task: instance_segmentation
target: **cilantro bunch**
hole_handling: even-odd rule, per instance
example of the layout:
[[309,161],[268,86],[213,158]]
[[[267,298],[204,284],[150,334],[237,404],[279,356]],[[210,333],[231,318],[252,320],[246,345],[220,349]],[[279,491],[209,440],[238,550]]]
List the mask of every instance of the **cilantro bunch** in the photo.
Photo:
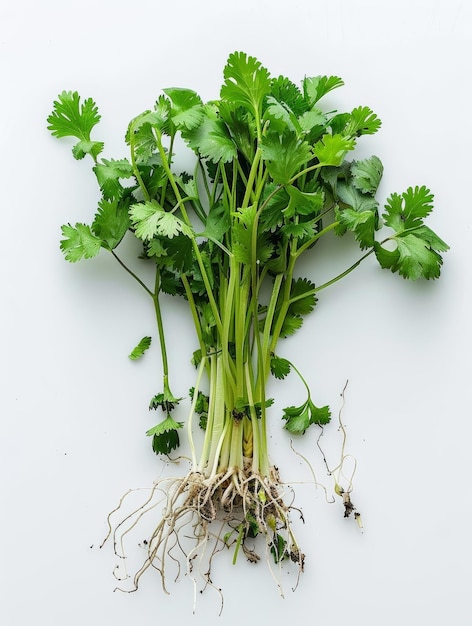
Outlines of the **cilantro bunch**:
[[[75,137],[74,158],[90,157],[102,197],[90,224],[63,225],[61,248],[68,262],[93,258],[103,251],[113,256],[154,302],[164,382],[149,405],[164,414],[149,431],[155,453],[168,454],[177,448],[183,423],[172,416],[182,399],[171,390],[164,326],[161,313],[162,293],[185,299],[190,310],[195,330],[195,347],[190,357],[197,368],[196,382],[190,393],[189,436],[192,469],[177,488],[208,538],[208,526],[223,511],[228,519],[237,519],[224,541],[236,534],[236,554],[241,545],[248,558],[255,559],[244,539],[264,534],[276,562],[288,557],[303,567],[303,557],[289,525],[289,508],[279,498],[279,479],[269,459],[267,427],[272,399],[265,396],[269,376],[282,380],[293,370],[304,380],[296,366],[279,354],[280,342],[301,329],[304,318],[315,309],[319,292],[343,278],[371,255],[382,267],[410,280],[438,278],[447,244],[424,223],[433,207],[433,194],[424,186],[411,187],[402,193],[392,193],[381,210],[376,196],[384,168],[378,156],[357,160],[349,157],[361,139],[378,131],[382,122],[368,106],[359,106],[348,112],[327,112],[322,105],[323,96],[344,85],[339,76],[304,77],[299,86],[284,76],[273,77],[258,60],[241,51],[232,53],[225,64],[219,98],[205,103],[195,91],[184,88],[165,88],[152,107],[132,119],[125,134],[130,156],[116,160],[103,158],[104,143],[91,138],[101,116],[93,99],[82,100],[77,92],[61,92],[48,119],[48,128],[55,137]],[[321,285],[297,274],[299,258],[317,255],[316,243],[329,233],[355,239],[360,249],[359,260]],[[330,421],[329,407],[315,405],[306,382],[307,396],[303,402],[286,408],[282,416],[285,429],[299,436],[313,424],[324,425]],[[154,285],[147,285],[118,255],[124,237],[136,237],[141,244],[143,261],[152,265],[155,273]],[[193,172],[177,172],[174,163],[177,138],[181,138],[195,155]],[[202,449],[197,451],[191,432],[195,415],[205,432]],[[152,563],[165,539],[157,531],[148,564]],[[152,343],[146,336],[130,354],[138,359]],[[168,496],[176,511],[177,496]]]

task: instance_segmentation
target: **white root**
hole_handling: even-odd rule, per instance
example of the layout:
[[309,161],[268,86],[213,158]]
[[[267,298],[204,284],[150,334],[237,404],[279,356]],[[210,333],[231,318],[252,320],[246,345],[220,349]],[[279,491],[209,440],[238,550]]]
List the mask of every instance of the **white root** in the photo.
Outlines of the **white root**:
[[[152,515],[159,505],[164,505],[158,522],[145,544],[146,548],[146,558],[134,575],[132,588],[118,590],[132,592],[137,590],[142,576],[150,567],[159,572],[163,591],[168,594],[167,581],[168,577],[167,566],[172,562],[177,569],[177,580],[183,566],[193,585],[194,605],[197,597],[197,573],[202,577],[205,586],[213,587],[221,596],[221,590],[212,583],[211,576],[212,560],[220,550],[234,545],[235,561],[240,548],[249,560],[256,562],[259,558],[252,548],[245,545],[246,540],[255,541],[257,536],[265,538],[266,558],[277,563],[285,559],[297,565],[299,573],[303,572],[304,556],[298,546],[292,530],[289,516],[292,506],[284,503],[282,486],[275,468],[264,478],[249,471],[234,468],[208,479],[202,473],[191,471],[183,478],[163,478],[155,483],[144,503],[128,514],[113,527],[112,520],[120,510],[131,492],[126,493],[108,517],[109,531],[105,540],[112,538],[115,554],[122,562],[126,557],[126,540],[131,531],[136,528],[145,516]],[[213,528],[220,523],[218,532],[214,533]],[[282,596],[282,586],[276,583]]]

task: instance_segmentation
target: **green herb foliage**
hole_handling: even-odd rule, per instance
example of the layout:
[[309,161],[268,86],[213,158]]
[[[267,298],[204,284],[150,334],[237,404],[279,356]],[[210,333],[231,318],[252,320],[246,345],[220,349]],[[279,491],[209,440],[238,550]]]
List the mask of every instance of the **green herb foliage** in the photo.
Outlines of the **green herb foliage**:
[[[77,160],[89,155],[102,197],[90,224],[63,225],[61,247],[67,261],[74,262],[108,252],[137,281],[153,301],[162,361],[163,381],[161,390],[151,399],[150,408],[163,410],[163,419],[147,431],[156,453],[168,454],[178,446],[182,423],[170,416],[182,399],[174,396],[170,388],[165,331],[161,311],[163,295],[183,298],[189,307],[195,331],[192,361],[198,369],[197,381],[190,394],[192,405],[189,419],[198,414],[205,435],[199,453],[191,439],[193,470],[210,482],[222,476],[235,481],[267,480],[271,473],[267,441],[267,422],[271,400],[265,397],[268,378],[284,379],[297,368],[280,354],[283,339],[301,330],[305,316],[313,312],[320,292],[349,274],[370,256],[384,268],[410,280],[438,278],[447,244],[424,223],[432,209],[433,195],[424,185],[390,195],[381,211],[376,196],[384,168],[378,156],[357,160],[352,157],[359,140],[378,131],[382,122],[367,105],[342,113],[327,111],[322,104],[323,97],[344,84],[338,76],[305,77],[298,86],[285,76],[273,77],[257,59],[237,51],[228,57],[219,98],[206,103],[192,89],[166,88],[151,108],[132,119],[126,131],[128,158],[99,158],[105,145],[91,137],[101,117],[93,99],[82,100],[77,92],[61,92],[48,119],[48,128],[55,137],[76,137],[73,154]],[[358,261],[320,285],[296,273],[300,257],[318,255],[317,241],[334,236],[354,238],[360,249]],[[284,537],[276,529],[287,522],[280,510],[276,522],[260,512],[270,496],[270,489],[249,490],[253,499],[239,528],[238,542],[265,529],[271,536],[269,547],[276,561],[300,553],[290,534]],[[284,429],[298,436],[314,425],[326,425],[331,417],[328,406],[316,407],[304,378],[308,398],[282,411]],[[118,257],[118,249],[125,236],[139,239],[142,259],[154,268],[155,282],[150,287]],[[194,171],[180,174],[174,166],[176,139],[181,138],[195,155]],[[145,337],[129,356],[137,359],[150,345],[150,337]]]

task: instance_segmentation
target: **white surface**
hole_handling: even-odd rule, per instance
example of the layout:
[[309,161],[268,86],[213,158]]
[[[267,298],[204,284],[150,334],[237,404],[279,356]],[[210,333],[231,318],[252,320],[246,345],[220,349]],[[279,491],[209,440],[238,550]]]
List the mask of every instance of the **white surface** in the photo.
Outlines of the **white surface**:
[[[189,618],[195,624],[283,624],[288,620],[329,625],[469,624],[472,557],[470,533],[470,426],[471,280],[469,171],[471,87],[470,74],[472,10],[467,0],[324,1],[309,0],[158,2],[19,0],[0,4],[2,229],[1,272],[1,542],[0,622],[9,626],[43,623],[52,625],[181,623]],[[384,122],[378,135],[364,138],[359,154],[378,154],[386,166],[380,198],[420,183],[434,190],[436,209],[428,223],[451,245],[439,282],[412,285],[369,262],[346,280],[321,295],[317,310],[284,350],[306,374],[318,403],[330,403],[336,416],[345,379],[349,380],[343,417],[349,432],[348,449],[359,459],[353,498],[364,516],[363,534],[309,485],[296,485],[297,503],[303,508],[306,524],[296,526],[307,557],[306,571],[295,594],[286,579],[286,598],[281,600],[264,564],[230,566],[226,554],[218,560],[214,577],[225,593],[224,617],[218,619],[219,599],[211,590],[198,599],[196,616],[192,617],[191,585],[185,578],[164,597],[156,574],[149,572],[137,594],[114,593],[112,549],[96,549],[106,531],[105,517],[129,487],[148,487],[162,469],[143,432],[153,424],[145,406],[161,382],[157,356],[149,353],[141,363],[130,363],[125,356],[143,334],[154,334],[153,314],[143,295],[104,254],[91,263],[66,264],[58,247],[62,222],[90,221],[99,195],[88,163],[74,161],[67,146],[48,136],[45,122],[55,96],[65,88],[95,98],[102,114],[101,135],[106,141],[105,157],[126,156],[123,136],[129,119],[151,105],[165,86],[193,87],[206,99],[217,96],[227,55],[237,48],[255,56],[274,74],[282,73],[297,81],[305,75],[338,74],[347,85],[332,96],[341,110],[366,103]],[[182,392],[193,382],[187,355],[195,348],[183,307],[167,310],[174,347],[170,363],[182,373]],[[289,450],[288,437],[274,424],[272,456],[286,480],[310,480],[309,472]],[[279,407],[302,391],[291,377],[277,390]],[[315,433],[299,446],[315,459]],[[334,424],[325,439],[333,451],[339,441]],[[320,281],[324,270],[306,266],[311,277]]]

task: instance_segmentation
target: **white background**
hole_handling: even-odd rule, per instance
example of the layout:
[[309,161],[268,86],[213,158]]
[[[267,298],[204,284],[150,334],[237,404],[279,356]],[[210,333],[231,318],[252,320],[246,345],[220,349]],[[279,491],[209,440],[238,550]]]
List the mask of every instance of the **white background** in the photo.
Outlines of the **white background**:
[[[11,626],[39,623],[62,626],[176,623],[213,624],[284,624],[287,620],[326,625],[469,624],[472,559],[470,532],[470,356],[471,266],[470,239],[471,53],[472,5],[465,0],[341,0],[181,1],[63,0],[1,2],[0,6],[1,265],[1,396],[0,623]],[[103,119],[95,135],[106,142],[104,157],[126,157],[124,136],[128,120],[152,105],[163,87],[193,87],[205,100],[218,96],[227,55],[240,49],[258,58],[274,75],[285,74],[297,83],[305,75],[336,74],[347,83],[329,100],[342,111],[368,104],[384,122],[379,134],[363,139],[357,155],[377,154],[386,166],[379,199],[413,185],[427,185],[435,193],[435,210],[428,223],[450,244],[440,281],[413,284],[378,268],[372,258],[350,277],[320,295],[319,305],[298,336],[283,344],[283,355],[295,361],[312,386],[315,402],[331,404],[335,420],[325,436],[327,450],[335,455],[340,442],[335,423],[344,382],[349,379],[343,416],[348,433],[348,449],[358,460],[353,499],[364,517],[364,533],[343,517],[340,503],[326,504],[322,489],[314,489],[308,469],[293,452],[279,422],[280,407],[301,400],[304,391],[294,376],[270,390],[277,396],[271,440],[272,457],[287,482],[293,481],[306,524],[295,523],[306,557],[306,571],[296,592],[292,594],[293,575],[282,575],[286,597],[282,600],[265,564],[230,566],[230,554],[220,554],[213,577],[224,592],[223,617],[219,617],[219,596],[211,590],[197,599],[196,614],[192,615],[192,585],[186,576],[164,596],[156,572],[147,573],[137,594],[114,593],[112,546],[97,549],[106,532],[106,516],[128,488],[149,487],[163,469],[143,433],[154,424],[146,404],[161,384],[157,349],[135,364],[126,355],[144,334],[155,334],[152,310],[144,295],[106,255],[74,265],[64,262],[58,246],[61,223],[91,220],[99,197],[89,163],[73,161],[68,142],[51,138],[45,126],[54,98],[65,88],[96,99]],[[184,394],[194,380],[188,357],[195,347],[186,310],[172,300],[166,309],[175,392]],[[317,264],[308,262],[299,270],[319,283],[357,257],[349,242],[332,238]],[[317,456],[315,431],[295,445],[316,464],[318,480],[333,488]],[[129,547],[139,554],[138,537]]]

